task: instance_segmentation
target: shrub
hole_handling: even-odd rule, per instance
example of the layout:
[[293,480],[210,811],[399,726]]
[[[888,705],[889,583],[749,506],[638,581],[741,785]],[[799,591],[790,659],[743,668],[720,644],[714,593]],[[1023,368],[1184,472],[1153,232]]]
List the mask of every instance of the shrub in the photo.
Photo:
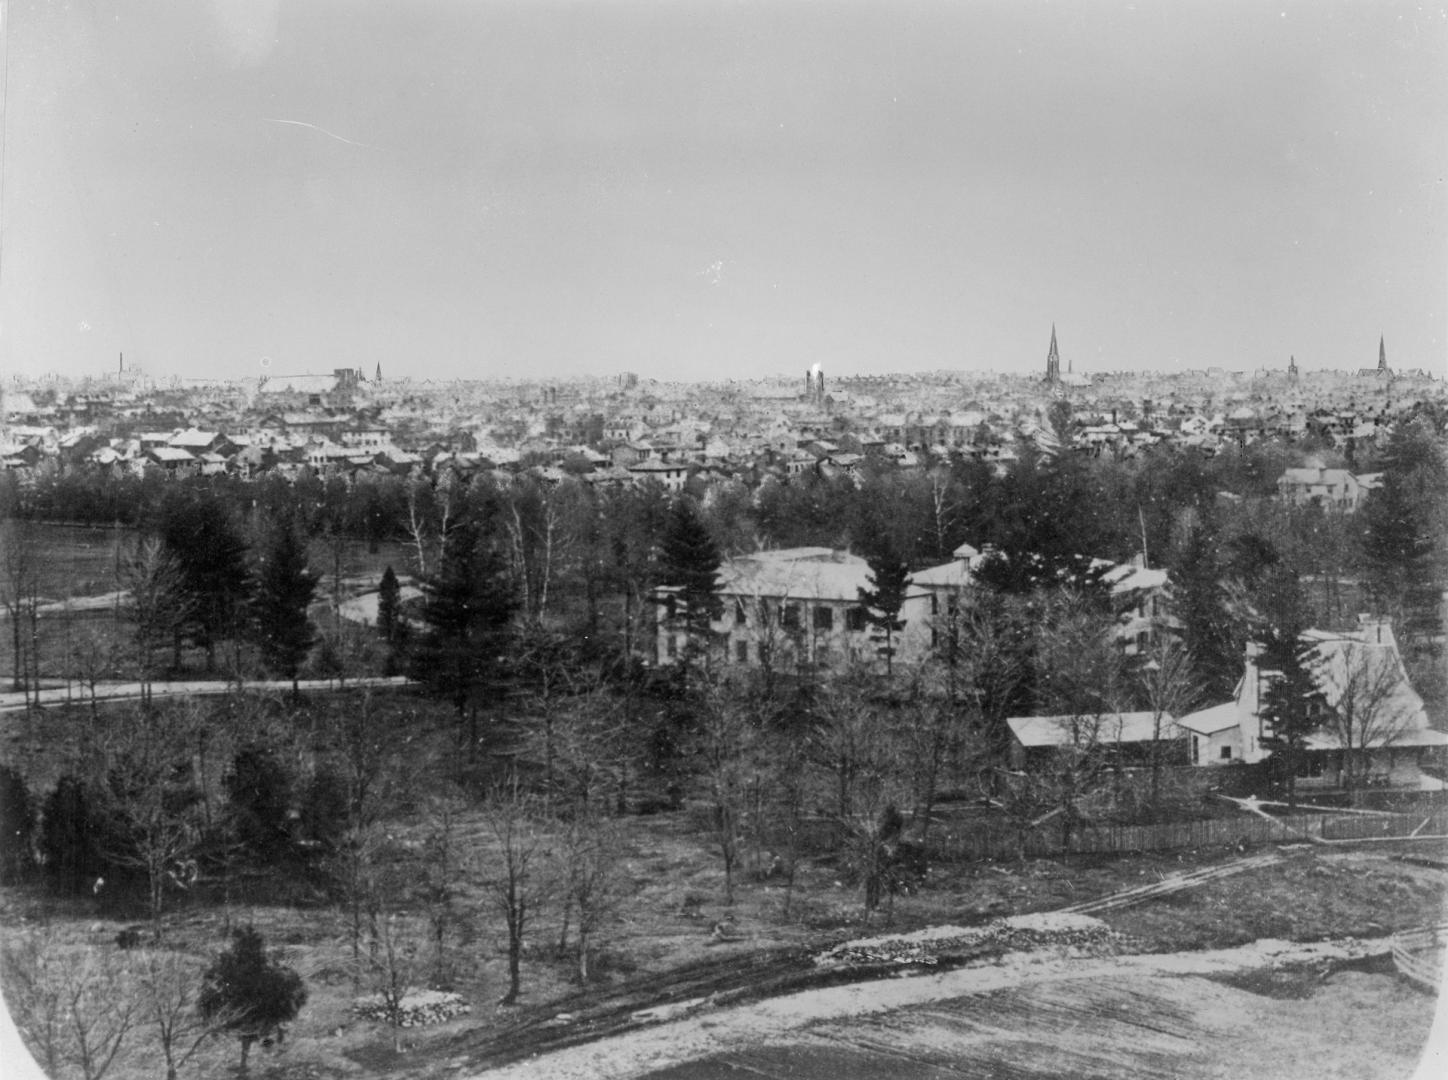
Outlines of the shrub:
[[197,1008],[206,1020],[234,1033],[241,1043],[241,1068],[244,1073],[252,1042],[284,1039],[286,1025],[296,1017],[308,998],[302,979],[295,971],[266,956],[262,935],[253,927],[247,926],[234,930],[232,947],[220,954],[205,973]]

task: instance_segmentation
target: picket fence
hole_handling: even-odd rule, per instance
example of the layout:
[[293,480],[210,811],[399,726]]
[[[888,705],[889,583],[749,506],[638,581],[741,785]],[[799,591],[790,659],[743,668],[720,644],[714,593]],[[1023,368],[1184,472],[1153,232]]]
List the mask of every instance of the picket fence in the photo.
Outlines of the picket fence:
[[1377,839],[1392,837],[1448,835],[1448,807],[1425,813],[1386,817],[1340,814],[1300,814],[1269,818],[1246,813],[1233,817],[1150,825],[1078,825],[1063,846],[1061,824],[1053,819],[1034,829],[1023,830],[996,823],[973,823],[958,829],[947,828],[932,834],[929,846],[932,857],[953,861],[1055,856],[1063,854],[1121,853],[1219,847],[1247,847],[1263,844],[1319,840],[1334,841]]

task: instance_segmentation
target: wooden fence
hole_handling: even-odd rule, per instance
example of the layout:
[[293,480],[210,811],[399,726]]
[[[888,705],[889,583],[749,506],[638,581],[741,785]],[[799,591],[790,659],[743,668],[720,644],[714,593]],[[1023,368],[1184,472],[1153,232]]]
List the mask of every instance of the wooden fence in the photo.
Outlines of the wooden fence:
[[931,835],[931,855],[946,860],[972,860],[1051,856],[1063,854],[1120,853],[1253,845],[1316,840],[1339,841],[1411,836],[1440,836],[1448,834],[1448,809],[1440,808],[1429,814],[1388,817],[1340,814],[1304,814],[1267,818],[1246,812],[1236,817],[1141,826],[1089,825],[1075,827],[1068,843],[1063,845],[1060,822],[1053,820],[1035,829],[1019,829],[998,822],[970,824],[955,831],[947,828]]
[[1448,923],[1437,926],[1394,934],[1392,941],[1392,958],[1398,971],[1421,988],[1436,994],[1441,984],[1444,947],[1448,944]]

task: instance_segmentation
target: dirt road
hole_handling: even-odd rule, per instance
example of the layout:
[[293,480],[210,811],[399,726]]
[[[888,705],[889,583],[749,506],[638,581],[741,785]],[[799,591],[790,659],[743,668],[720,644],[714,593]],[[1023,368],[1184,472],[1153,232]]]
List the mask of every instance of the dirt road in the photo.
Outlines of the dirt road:
[[[1364,960],[1387,951],[1385,939],[1298,944],[1265,940],[1230,950],[1081,958],[1060,950],[1010,957],[946,972],[804,991],[733,1008],[698,1006],[678,1019],[485,1073],[490,1079],[644,1077],[690,1080],[739,1075],[840,1080],[856,1077],[1110,1077],[1355,1078],[1412,1076],[1427,1039],[1435,1003],[1389,974],[1348,970],[1321,978],[1334,964]],[[1307,967],[1294,986],[1308,996],[1295,1000],[1223,983],[1247,973]]]

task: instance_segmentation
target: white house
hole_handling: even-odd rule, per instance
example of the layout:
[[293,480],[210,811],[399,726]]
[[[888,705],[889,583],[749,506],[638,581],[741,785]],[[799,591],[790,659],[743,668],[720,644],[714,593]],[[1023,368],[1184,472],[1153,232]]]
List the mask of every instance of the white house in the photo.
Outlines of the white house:
[[[1311,669],[1318,692],[1309,705],[1321,719],[1319,725],[1305,740],[1296,783],[1308,787],[1339,787],[1350,769],[1371,784],[1440,789],[1441,782],[1420,768],[1446,752],[1448,734],[1430,728],[1422,700],[1409,683],[1389,622],[1360,616],[1358,630],[1350,632],[1308,631],[1303,638],[1313,643],[1315,654]],[[1276,748],[1271,722],[1263,713],[1264,698],[1277,673],[1261,668],[1259,647],[1249,646],[1242,677],[1231,701],[1181,717],[1177,723],[1191,735],[1194,764],[1257,763],[1270,757]]]
[[[826,547],[804,547],[761,552],[724,561],[718,575],[722,614],[711,625],[714,647],[725,663],[790,670],[802,665],[877,660],[885,646],[882,631],[872,626],[859,599],[859,589],[870,589],[870,568],[864,558]],[[929,594],[912,585],[899,615],[905,627],[890,640],[897,657],[919,658],[930,647]],[[670,588],[657,589],[658,610],[657,663],[673,663],[685,645],[683,632],[669,623]]]

